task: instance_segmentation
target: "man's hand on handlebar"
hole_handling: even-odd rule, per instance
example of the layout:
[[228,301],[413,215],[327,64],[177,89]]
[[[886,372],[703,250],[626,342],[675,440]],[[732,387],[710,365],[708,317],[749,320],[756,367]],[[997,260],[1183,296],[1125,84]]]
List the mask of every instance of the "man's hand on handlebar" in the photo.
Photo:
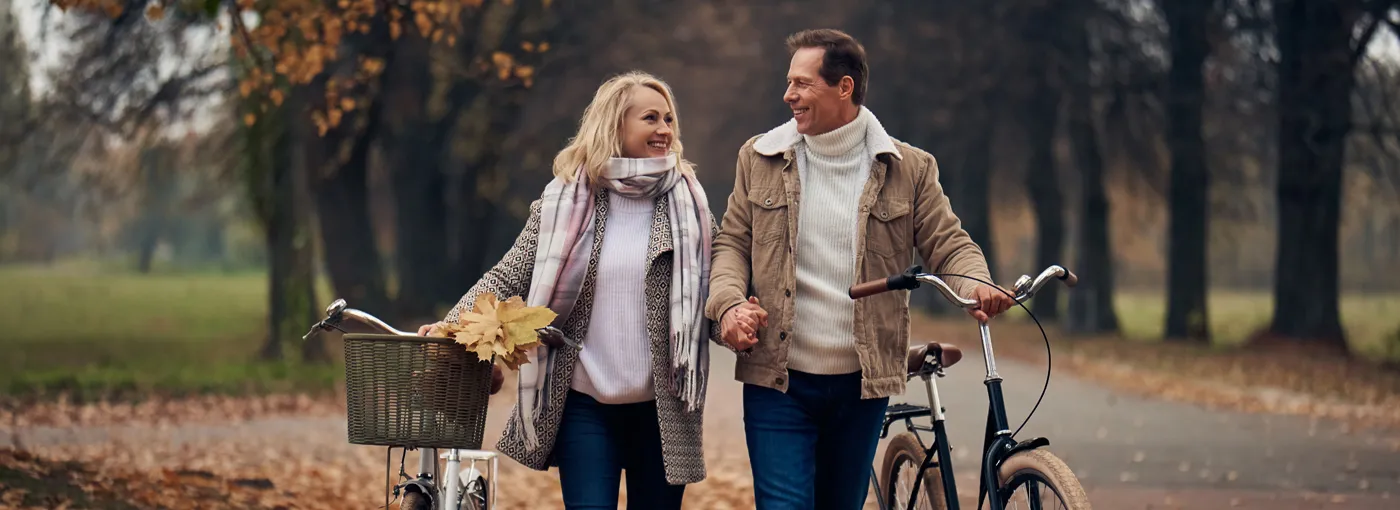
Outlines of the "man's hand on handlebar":
[[977,307],[967,309],[968,313],[980,322],[985,323],[997,315],[1016,305],[1015,300],[1009,291],[1000,287],[992,287],[985,284],[979,284],[968,298],[978,302]]
[[737,351],[744,351],[753,347],[757,342],[759,328],[768,326],[768,313],[760,306],[757,297],[750,297],[748,301],[726,311],[721,318],[721,339],[732,348]]

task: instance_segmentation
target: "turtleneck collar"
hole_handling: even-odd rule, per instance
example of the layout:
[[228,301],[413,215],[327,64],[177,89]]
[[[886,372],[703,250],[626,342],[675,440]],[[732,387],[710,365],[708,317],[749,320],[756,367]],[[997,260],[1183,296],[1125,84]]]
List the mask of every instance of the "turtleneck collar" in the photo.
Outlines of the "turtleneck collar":
[[811,151],[822,156],[832,157],[844,155],[866,144],[867,130],[870,115],[867,109],[860,108],[857,117],[850,122],[826,133],[815,135],[803,135],[803,139]]

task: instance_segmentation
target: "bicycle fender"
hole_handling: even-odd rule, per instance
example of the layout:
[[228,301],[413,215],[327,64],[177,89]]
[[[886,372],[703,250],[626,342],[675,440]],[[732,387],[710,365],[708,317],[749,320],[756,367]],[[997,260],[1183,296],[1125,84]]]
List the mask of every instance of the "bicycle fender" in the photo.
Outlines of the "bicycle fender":
[[[1000,469],[1005,460],[1019,452],[1037,449],[1049,445],[1049,439],[1042,437],[1037,437],[1029,440],[1019,442],[1011,446],[991,453],[994,468],[990,473],[999,474]],[[979,484],[979,509],[988,493],[987,486],[987,481],[984,474]],[[997,482],[996,487],[999,493],[1005,489]],[[1007,495],[1005,494],[998,494],[999,499]]]
[[405,493],[411,491],[419,492],[429,497],[430,501],[432,501],[436,499],[435,491],[430,482],[422,480],[411,480],[401,484],[400,487]]
[[1006,459],[1019,452],[1032,450],[1048,446],[1049,440],[1043,437],[1036,437],[1025,441],[1021,441],[1007,450],[1004,455],[997,459],[997,463],[998,469]]

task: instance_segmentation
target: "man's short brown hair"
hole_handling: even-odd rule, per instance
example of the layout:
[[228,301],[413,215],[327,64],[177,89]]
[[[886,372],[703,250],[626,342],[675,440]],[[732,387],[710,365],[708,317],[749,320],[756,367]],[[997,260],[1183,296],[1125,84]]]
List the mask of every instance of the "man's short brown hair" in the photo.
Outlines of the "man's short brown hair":
[[855,105],[862,105],[865,98],[868,82],[868,65],[864,48],[855,38],[839,30],[833,29],[808,29],[789,35],[786,42],[790,53],[806,48],[821,48],[825,50],[819,73],[828,85],[835,86],[843,76],[850,76],[854,82],[854,88],[851,99]]

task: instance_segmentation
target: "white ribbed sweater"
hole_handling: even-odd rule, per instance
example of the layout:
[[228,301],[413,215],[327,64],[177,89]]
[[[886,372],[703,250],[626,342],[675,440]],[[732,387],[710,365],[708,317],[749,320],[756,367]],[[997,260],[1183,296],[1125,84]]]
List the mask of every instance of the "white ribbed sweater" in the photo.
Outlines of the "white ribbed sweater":
[[799,371],[818,374],[843,374],[861,371],[855,346],[854,322],[854,303],[848,294],[849,287],[856,282],[855,252],[859,200],[865,187],[873,159],[866,140],[869,111],[862,109],[855,120],[830,132],[814,136],[804,135],[796,150],[803,205],[799,209],[796,266],[795,322],[793,343],[789,351],[789,367]]
[[609,192],[609,212],[598,261],[594,300],[589,325],[582,341],[584,348],[580,351],[571,386],[605,404],[622,404],[649,401],[655,398],[651,369],[651,351],[647,328],[645,293],[645,265],[655,206],[654,198],[628,198]]

